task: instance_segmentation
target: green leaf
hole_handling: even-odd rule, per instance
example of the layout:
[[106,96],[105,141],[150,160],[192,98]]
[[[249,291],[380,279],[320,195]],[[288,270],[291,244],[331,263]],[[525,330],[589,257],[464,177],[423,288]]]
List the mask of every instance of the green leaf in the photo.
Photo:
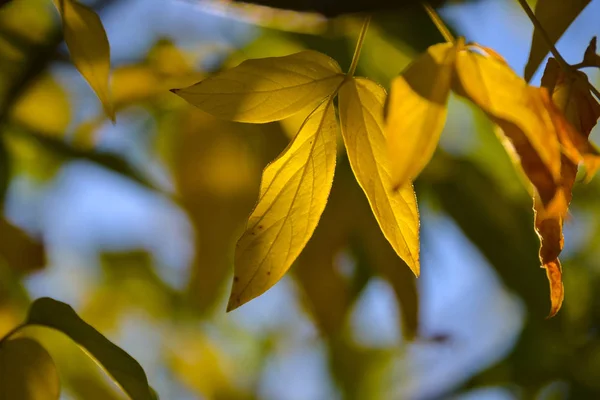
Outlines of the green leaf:
[[390,166],[384,131],[383,110],[386,97],[385,89],[370,80],[358,78],[347,81],[339,91],[339,108],[341,128],[349,160],[357,180],[364,191],[382,231],[396,252],[418,277],[420,269],[419,260],[419,218],[416,197],[411,183],[406,183],[398,191],[393,191],[390,170]]
[[55,329],[65,334],[83,348],[98,362],[132,400],[152,400],[156,398],[148,383],[146,375],[139,363],[123,350],[114,344],[79,317],[69,305],[49,298],[39,298],[31,305],[26,323],[28,325],[39,325]]
[[345,77],[336,61],[324,54],[313,51],[304,51],[286,56],[246,60],[236,67],[219,73],[192,86],[182,89],[173,89],[172,91],[190,103],[219,118],[240,122],[263,123],[284,119],[311,105],[315,106],[326,97],[332,94]]
[[65,41],[69,49],[73,63],[95,92],[102,103],[106,114],[115,122],[115,116],[109,88],[110,64],[110,48],[107,36],[101,21],[97,14],[91,9],[73,0],[53,0],[62,17],[64,35]]
[[[553,44],[557,42],[570,25],[590,2],[590,0],[538,0],[536,4],[535,15],[547,33]],[[540,30],[536,28],[533,33],[531,48],[524,75],[525,79],[529,81],[540,65],[550,50],[547,45]]]
[[300,129],[296,137],[277,159],[265,168],[262,178],[259,200],[249,219],[246,230],[238,242],[235,255],[234,281],[231,295],[227,309],[232,310],[265,292],[281,278],[301,252],[312,235],[324,209],[331,189],[336,161],[336,146],[337,124],[333,107],[333,97],[330,97],[310,114]]
[[0,342],[0,400],[58,400],[60,395],[60,382],[56,367],[50,355],[38,342],[28,338],[17,338]]
[[393,80],[390,95],[388,99],[386,122],[386,136],[389,142],[392,182],[394,188],[402,187],[415,178],[427,164],[431,158],[436,147],[445,122],[447,111],[447,101],[450,91],[451,80],[454,64],[456,49],[452,44],[445,43],[432,46],[422,55],[418,58],[398,77]]

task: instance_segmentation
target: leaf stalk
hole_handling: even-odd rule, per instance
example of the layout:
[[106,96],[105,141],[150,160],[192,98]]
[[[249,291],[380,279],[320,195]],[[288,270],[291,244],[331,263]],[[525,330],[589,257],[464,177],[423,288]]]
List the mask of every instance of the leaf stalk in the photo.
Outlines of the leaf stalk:
[[428,2],[422,2],[423,6],[428,15],[436,27],[444,38],[448,43],[455,43],[455,39],[448,28],[439,15]]
[[[565,73],[569,75],[573,74],[574,68],[569,64],[566,61],[559,52],[550,38],[547,32],[529,5],[526,0],[518,0],[520,5],[542,37],[549,49],[551,53]],[[600,101],[600,92],[588,81],[589,89],[595,96]]]
[[348,77],[352,77],[356,70],[362,47],[363,47],[365,37],[371,20],[371,16],[367,16],[364,21],[361,29],[355,49],[351,64],[347,74]]

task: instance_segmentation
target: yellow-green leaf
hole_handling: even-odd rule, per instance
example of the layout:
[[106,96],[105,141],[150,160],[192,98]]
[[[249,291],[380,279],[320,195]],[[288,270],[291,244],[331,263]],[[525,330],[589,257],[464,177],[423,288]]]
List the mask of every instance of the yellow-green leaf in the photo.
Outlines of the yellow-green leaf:
[[55,329],[65,334],[79,345],[103,367],[106,371],[132,400],[155,400],[156,396],[148,384],[146,375],[139,363],[123,350],[110,341],[91,326],[81,319],[69,305],[49,298],[39,298],[31,305],[26,323],[28,325],[38,325]]
[[[544,28],[553,44],[557,42],[570,25],[590,2],[590,0],[538,0],[536,4],[535,13],[536,17]],[[540,30],[534,29],[530,52],[524,75],[525,79],[529,81],[550,50],[547,45]]]
[[468,51],[462,51],[457,55],[456,68],[458,78],[454,90],[470,99],[491,117],[493,121],[500,125],[506,133],[507,129],[522,132],[541,161],[545,165],[555,182],[560,181],[561,167],[561,160],[560,146],[552,119],[545,105],[543,89],[529,87],[526,82],[512,71],[509,66],[494,59]]
[[102,103],[106,114],[115,122],[115,117],[109,88],[110,66],[110,49],[108,39],[100,18],[93,10],[75,0],[53,0],[61,15],[63,23],[64,38],[71,55],[73,63],[95,92]]
[[0,343],[0,400],[58,400],[60,395],[60,382],[56,367],[50,355],[38,342],[28,338],[18,338]]
[[190,103],[219,118],[240,122],[263,123],[284,119],[312,104],[316,105],[326,97],[333,93],[344,77],[337,62],[326,55],[313,51],[304,51],[286,56],[246,60],[236,67],[219,73],[192,86],[182,89],[172,89],[175,93]]
[[386,127],[386,134],[389,144],[392,184],[395,189],[404,186],[416,177],[429,161],[436,147],[445,122],[447,111],[447,101],[449,94],[455,56],[455,46],[445,43],[432,46],[422,55],[418,58],[398,77],[393,80],[387,106]]
[[349,160],[357,180],[367,196],[372,209],[382,231],[396,252],[418,277],[420,269],[419,260],[419,218],[415,194],[411,183],[406,183],[397,191],[392,191],[389,159],[384,132],[383,110],[386,96],[385,90],[370,80],[358,78],[350,80],[343,85],[339,93],[339,109],[341,128]]
[[337,124],[333,107],[333,98],[329,97],[310,115],[300,129],[296,137],[277,159],[265,168],[262,178],[259,200],[249,219],[246,230],[238,242],[235,255],[234,281],[228,307],[229,312],[265,292],[282,277],[303,249],[315,230],[328,198],[333,179],[336,160],[336,146]]

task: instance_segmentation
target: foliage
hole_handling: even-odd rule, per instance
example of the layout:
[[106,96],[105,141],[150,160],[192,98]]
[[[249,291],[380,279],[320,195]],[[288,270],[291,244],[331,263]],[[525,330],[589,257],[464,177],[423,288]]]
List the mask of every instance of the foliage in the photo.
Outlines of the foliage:
[[[539,276],[515,269],[509,249],[530,269],[535,262],[533,231],[539,236],[539,260],[549,282],[550,318],[558,313],[565,298],[564,273],[559,256],[564,248],[563,228],[576,190],[575,183],[582,165],[588,183],[600,165],[600,154],[588,139],[600,116],[600,95],[581,69],[600,66],[594,37],[577,64],[569,65],[554,45],[591,1],[538,0],[534,13],[525,0],[518,1],[534,27],[528,62],[522,79],[494,49],[453,36],[432,7],[419,1],[402,3],[399,12],[409,14],[422,5],[447,42],[416,45],[409,58],[385,34],[385,24],[366,16],[353,55],[346,60],[339,42],[324,49],[312,45],[316,37],[270,34],[266,46],[249,47],[242,62],[234,55],[217,72],[196,71],[189,56],[165,40],[157,42],[145,59],[111,69],[111,51],[102,21],[93,7],[71,0],[53,0],[62,20],[62,34],[52,28],[51,17],[30,11],[43,0],[15,0],[0,8],[0,34],[12,40],[0,44],[6,77],[1,82],[0,198],[4,199],[10,179],[23,174],[47,183],[69,160],[80,159],[95,163],[179,202],[196,233],[195,256],[186,294],[172,289],[141,259],[110,259],[107,264],[124,266],[106,270],[106,288],[95,293],[86,306],[102,327],[117,324],[109,309],[140,304],[166,320],[175,309],[191,320],[209,320],[233,262],[232,287],[226,311],[231,311],[267,292],[292,269],[305,305],[325,339],[334,378],[347,398],[372,398],[372,372],[389,362],[389,354],[357,345],[347,334],[349,315],[371,278],[379,275],[391,284],[400,309],[401,328],[407,340],[420,336],[418,298],[415,279],[421,272],[420,219],[414,185],[424,182],[440,204],[531,309],[540,310]],[[35,338],[13,337],[32,325],[61,331],[99,363],[124,394],[133,399],[157,399],[141,364],[78,316],[69,305],[46,297],[33,302],[22,325],[11,324],[0,343],[0,398],[57,399],[61,393],[54,357]],[[533,202],[533,228],[526,231],[527,209],[500,193],[474,162],[448,155],[437,146],[452,114],[452,99],[465,100],[505,149]],[[107,116],[111,121],[137,107],[152,115],[160,135],[147,145],[168,169],[177,193],[169,193],[139,160],[98,151],[99,134]],[[250,398],[223,366],[228,360],[206,336],[174,332],[213,369],[202,366],[211,383],[201,382],[187,374],[190,363],[181,348],[170,349],[172,369],[201,395],[212,398]],[[104,111],[73,124],[67,94],[46,69],[64,39],[73,64],[98,97]],[[47,263],[43,246],[5,217],[0,220],[0,254],[10,285]],[[391,82],[378,83],[368,77],[358,59],[369,49],[369,34],[387,48],[390,59],[413,59],[398,75],[371,68]],[[280,8],[320,12],[328,16],[380,8],[378,4],[353,4],[325,9],[316,3],[287,3]],[[536,391],[565,372],[560,362],[570,356],[558,352],[546,354],[552,366],[531,384]],[[545,353],[544,344],[557,341],[550,333],[517,363],[518,368],[531,367],[531,354]],[[82,394],[87,389],[79,371],[65,371],[70,390]],[[23,32],[10,21],[18,12],[36,22],[37,31]],[[534,315],[518,347],[533,342],[540,323]],[[6,295],[8,308],[22,309],[28,301],[23,293]],[[356,32],[357,19],[343,15],[338,26],[345,32]],[[550,51],[540,87],[528,83]],[[340,254],[353,257],[353,273],[340,270]],[[582,393],[594,392],[594,377],[583,375]],[[237,4],[233,9],[255,14],[255,6]],[[443,343],[448,339],[435,333],[427,340]],[[497,383],[494,369],[489,380],[484,374],[481,381]],[[481,242],[482,231],[496,241]],[[111,393],[100,384],[95,393]],[[70,137],[64,134],[72,125],[77,125]],[[190,108],[168,90],[197,108]],[[239,237],[232,255],[229,245]],[[569,348],[579,351],[575,338]],[[50,98],[51,107],[39,107]],[[152,301],[143,295],[156,292]],[[25,72],[12,64],[26,65]],[[269,337],[261,345],[269,349]],[[347,73],[339,66],[349,63]]]

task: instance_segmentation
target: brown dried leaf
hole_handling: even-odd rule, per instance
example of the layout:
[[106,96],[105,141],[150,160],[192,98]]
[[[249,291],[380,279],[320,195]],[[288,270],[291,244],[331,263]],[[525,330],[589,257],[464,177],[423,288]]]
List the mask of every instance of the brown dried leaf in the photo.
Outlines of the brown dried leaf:
[[587,75],[578,72],[568,76],[559,67],[558,63],[552,57],[548,62],[541,84],[552,93],[552,100],[546,95],[542,96],[562,147],[561,168],[561,179],[552,209],[545,207],[539,196],[534,196],[535,228],[540,238],[540,260],[546,271],[550,286],[551,305],[550,318],[558,312],[564,299],[564,290],[562,282],[562,268],[558,257],[563,249],[564,241],[562,230],[572,196],[572,189],[575,182],[579,162],[583,162],[590,176],[598,167],[600,158],[597,151],[588,140],[589,134],[600,116],[600,105],[588,90]]

